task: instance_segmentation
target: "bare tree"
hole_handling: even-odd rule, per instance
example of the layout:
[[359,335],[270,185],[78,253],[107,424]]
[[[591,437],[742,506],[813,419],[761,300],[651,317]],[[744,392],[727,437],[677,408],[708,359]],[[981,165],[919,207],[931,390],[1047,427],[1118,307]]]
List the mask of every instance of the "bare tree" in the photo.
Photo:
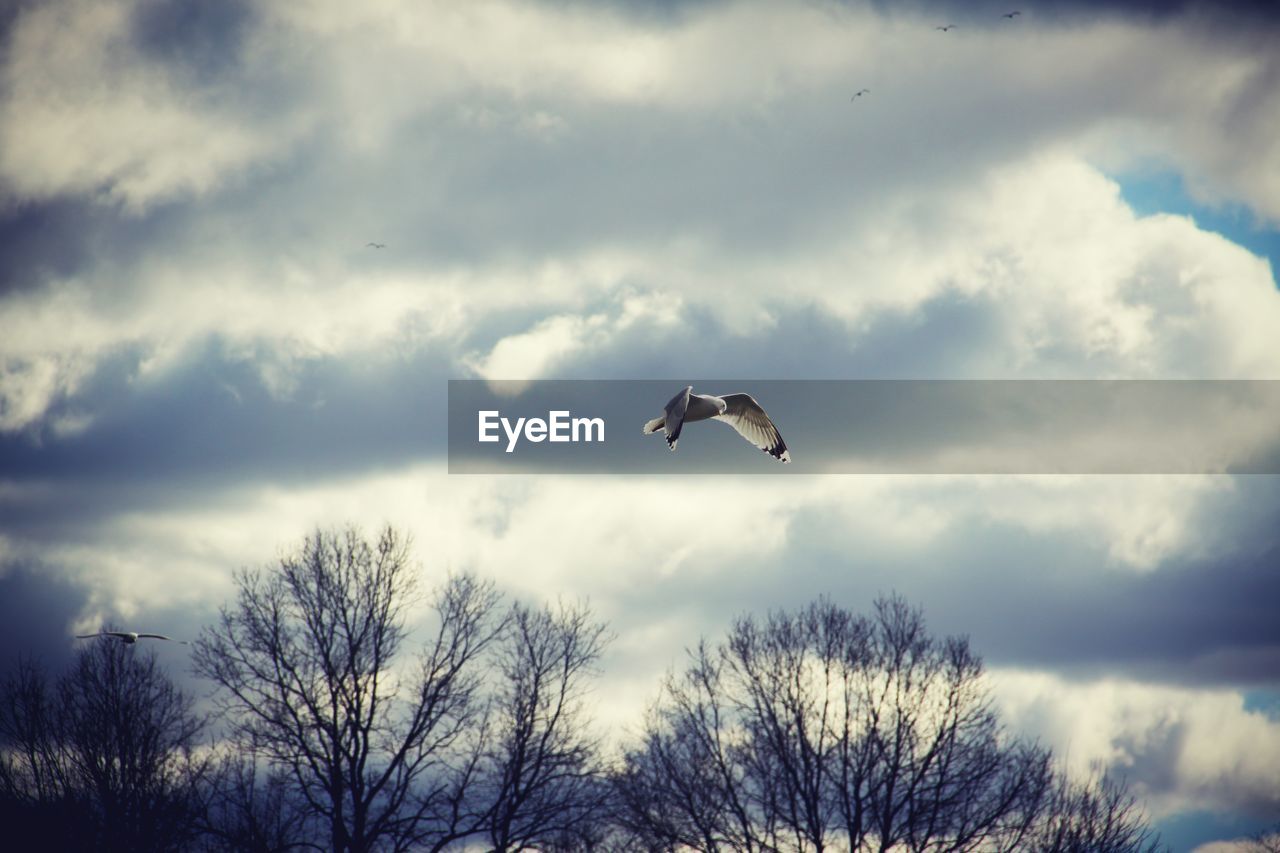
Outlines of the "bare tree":
[[492,788],[488,837],[495,850],[506,851],[580,845],[601,818],[601,810],[609,794],[598,745],[589,732],[583,704],[585,689],[605,643],[605,625],[593,622],[586,606],[536,610],[515,605],[495,661],[501,678],[495,699],[496,734],[486,770]]
[[1088,781],[1074,782],[1061,775],[1057,780],[1046,808],[1027,849],[1036,853],[1154,853],[1162,849],[1158,839],[1143,818],[1136,801],[1121,781],[1096,771]]
[[752,789],[759,784],[742,764],[747,736],[739,721],[734,704],[723,688],[721,656],[702,643],[691,655],[691,664],[681,680],[670,674],[663,686],[663,699],[650,710],[641,745],[628,751],[616,782],[620,805],[616,818],[623,835],[644,849],[663,850],[682,848],[705,851],[728,849],[751,851],[765,849],[758,836],[769,831],[770,814],[751,808]]
[[482,678],[475,665],[504,626],[494,615],[498,598],[491,586],[467,576],[452,577],[434,596],[437,627],[414,665],[396,669],[407,636],[406,609],[415,599],[416,589],[405,540],[389,527],[371,545],[355,530],[313,533],[297,554],[282,559],[277,571],[248,571],[237,574],[238,597],[195,645],[195,669],[222,687],[221,700],[234,741],[260,749],[272,764],[285,770],[308,806],[325,824],[331,850],[361,852],[376,848],[436,850],[481,830],[487,815],[471,806],[479,775],[485,729]]
[[938,640],[927,634],[921,614],[896,597],[878,601],[873,619],[858,617],[823,599],[796,613],[772,613],[762,624],[749,616],[736,621],[725,644],[697,647],[683,676],[669,675],[638,746],[628,752],[617,785],[624,807],[619,821],[634,843],[650,849],[745,850],[1015,850],[1027,842],[1052,786],[1049,752],[1008,735],[997,721],[982,676],[982,664],[963,639]]
[[1251,837],[1244,847],[1245,853],[1280,853],[1280,829],[1273,828],[1259,832]]
[[51,686],[46,675],[33,662],[23,662],[5,684],[0,713],[0,793],[11,816],[20,816],[18,826],[38,827],[41,846],[106,850],[161,851],[186,849],[193,836],[194,817],[204,765],[192,752],[204,722],[193,711],[193,702],[167,678],[152,655],[117,642],[96,642],[83,646],[70,670]]
[[33,660],[23,658],[5,680],[0,696],[0,746],[0,793],[11,808],[53,803],[72,790],[70,758],[64,749],[55,702],[47,675]]
[[261,760],[254,750],[246,752],[236,750],[224,752],[210,772],[205,788],[200,823],[202,849],[211,853],[284,853],[301,850],[322,850],[317,841],[321,836],[310,817],[307,807],[292,786],[288,773]]

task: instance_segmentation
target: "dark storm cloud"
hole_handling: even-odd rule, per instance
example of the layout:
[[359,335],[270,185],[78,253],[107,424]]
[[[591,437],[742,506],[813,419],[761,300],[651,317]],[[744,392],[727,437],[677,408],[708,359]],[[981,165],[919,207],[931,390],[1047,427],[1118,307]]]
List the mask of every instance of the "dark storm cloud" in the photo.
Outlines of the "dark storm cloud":
[[7,58],[12,34],[13,26],[27,7],[34,7],[36,4],[35,0],[15,0],[15,2],[0,3],[0,60]]
[[253,25],[255,16],[253,6],[245,0],[142,0],[133,11],[131,30],[135,44],[147,56],[174,69],[185,71],[191,76],[191,82],[204,82],[236,62],[244,39]]
[[974,600],[969,615],[976,627],[970,630],[991,652],[992,662],[1006,662],[1083,675],[1118,672],[1146,680],[1193,684],[1264,684],[1280,689],[1280,631],[1273,602],[1280,601],[1280,544],[1273,542],[1263,554],[1239,553],[1212,560],[1177,560],[1154,572],[1107,578],[1105,595],[1099,595],[1097,578],[1083,572],[1077,581],[1045,580],[1034,568],[1025,568],[1017,579],[1006,578],[1010,595],[992,594],[987,604]]
[[297,482],[404,464],[444,451],[444,394],[449,361],[427,348],[410,359],[310,359],[296,367],[295,387],[286,398],[268,394],[253,362],[225,357],[218,341],[210,341],[193,357],[158,380],[137,381],[138,353],[123,353],[108,361],[73,406],[96,413],[89,429],[61,437],[46,434],[33,440],[31,432],[0,434],[0,470],[14,480],[115,485],[168,484],[180,491],[199,483],[206,486],[276,482]]
[[4,252],[5,262],[0,268],[0,297],[19,291],[34,291],[49,277],[68,277],[86,266],[91,256],[91,246],[83,238],[84,229],[94,227],[95,217],[86,215],[85,204],[78,201],[61,200],[48,202],[17,205],[7,210],[0,209],[0,251]]
[[54,577],[41,564],[25,562],[7,567],[0,574],[0,679],[10,672],[22,657],[32,658],[52,671],[61,670],[73,657],[73,623],[89,598],[85,590]]
[[105,272],[130,267],[152,252],[174,245],[191,225],[192,209],[175,205],[152,210],[145,214],[126,214],[117,207],[81,197],[62,197],[54,199],[23,202],[0,208],[0,245],[6,260],[0,267],[0,297],[15,292],[34,293],[51,280],[65,280],[85,275],[93,276],[104,285],[99,298],[108,305],[129,287],[117,281],[107,285]]
[[[77,626],[77,622],[90,606],[88,590],[58,576],[50,567],[39,563],[24,562],[6,567],[0,575],[0,683],[24,660],[31,660],[54,679],[74,661],[78,650],[93,642],[119,642],[113,639],[76,639],[76,632],[91,633],[100,630],[130,630],[160,633],[178,640],[194,640],[202,625],[214,622],[219,602],[206,601],[181,608],[156,608],[146,610],[130,622],[108,612],[100,625]],[[176,684],[196,696],[207,693],[208,684],[193,677],[188,666],[188,647],[173,643],[143,641],[135,650],[137,654],[154,653]]]
[[[145,483],[265,481],[277,477],[293,481],[406,462],[443,453],[447,379],[467,375],[455,365],[456,354],[436,345],[407,357],[305,359],[295,367],[297,387],[283,400],[266,392],[253,358],[229,358],[216,338],[206,341],[163,378],[137,380],[137,367],[145,353],[135,346],[110,356],[74,398],[55,404],[45,421],[86,411],[95,417],[85,432],[66,436],[28,431],[0,434],[0,469],[12,477],[138,487]],[[776,325],[751,337],[731,335],[707,308],[693,307],[678,331],[663,338],[627,339],[595,358],[570,361],[556,374],[565,378],[659,376],[688,371],[687,375],[741,375],[750,366],[753,378],[831,379],[849,377],[903,378],[922,375],[961,376],[971,367],[965,358],[991,330],[991,315],[975,301],[944,294],[913,315],[890,314],[855,342],[842,324],[812,307],[778,313]],[[497,312],[470,328],[469,345],[482,349],[528,325],[527,311]],[[71,497],[68,509],[82,501]]]
[[[841,534],[850,522],[840,516],[838,502],[801,509],[788,523],[787,547],[756,559],[735,554],[732,565],[702,566],[699,572],[654,573],[628,590],[627,613],[664,615],[690,627],[679,643],[692,646],[700,636],[719,637],[735,615],[802,606],[822,594],[855,612],[868,612],[875,597],[894,591],[923,608],[932,630],[939,635],[967,635],[989,665],[1040,669],[1078,678],[1121,676],[1149,682],[1280,689],[1280,622],[1274,617],[1280,593],[1280,476],[1235,478],[1239,491],[1197,521],[1231,544],[1210,557],[1173,557],[1146,571],[1115,565],[1088,538],[1069,533],[1038,532],[988,519],[964,521],[964,503],[982,506],[983,497],[964,482],[929,487],[923,480],[913,505],[927,512],[933,503],[962,517],[947,533],[909,550],[873,537]],[[737,481],[743,490],[762,489],[765,481],[752,478]],[[1072,489],[1070,501],[1088,500],[1088,495]]]

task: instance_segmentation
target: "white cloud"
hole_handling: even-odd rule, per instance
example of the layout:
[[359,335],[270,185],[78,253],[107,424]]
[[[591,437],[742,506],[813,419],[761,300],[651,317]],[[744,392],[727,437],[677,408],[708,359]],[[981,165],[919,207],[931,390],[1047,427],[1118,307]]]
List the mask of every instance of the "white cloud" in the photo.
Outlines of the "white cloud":
[[[1268,263],[1216,234],[1199,230],[1187,219],[1168,216],[1137,217],[1119,198],[1117,185],[1078,158],[1052,154],[1011,165],[938,199],[909,191],[887,197],[876,221],[853,225],[843,239],[830,245],[807,245],[766,257],[732,257],[713,245],[687,244],[674,254],[632,255],[620,278],[653,284],[652,297],[722,318],[721,335],[768,330],[757,318],[785,316],[789,310],[814,305],[847,324],[852,348],[882,323],[924,310],[931,301],[953,294],[980,301],[997,334],[971,348],[966,357],[985,368],[985,377],[1160,378],[1280,378],[1280,353],[1271,343],[1280,326],[1280,295]],[[603,314],[559,314],[497,341],[486,356],[472,361],[483,376],[516,370],[521,378],[551,376],[566,359],[589,360],[619,347],[624,353],[647,346],[648,340],[628,337],[626,324],[606,323]],[[682,314],[664,320],[669,330]]]
[[[647,21],[607,8],[541,5],[495,0],[469,4],[378,2],[358,6],[320,0],[274,8],[272,25],[324,59],[310,71],[324,85],[316,90],[354,120],[340,124],[364,145],[387,144],[402,124],[453,101],[523,105],[531,122],[552,103],[561,115],[590,115],[607,122],[635,110],[647,110],[656,124],[690,113],[723,125],[725,150],[755,129],[790,125],[821,138],[895,146],[901,158],[920,164],[933,151],[947,161],[956,149],[985,148],[989,163],[1054,139],[1082,147],[1120,166],[1158,157],[1188,175],[1206,197],[1242,199],[1266,217],[1277,218],[1280,104],[1273,82],[1280,68],[1263,43],[1224,29],[1208,30],[1192,15],[1158,27],[1112,19],[1060,28],[1027,20],[941,36],[928,18],[877,16],[870,9],[743,1],[688,9],[664,21]],[[866,85],[874,92],[847,116],[849,92]]]
[[193,90],[162,63],[147,60],[130,41],[132,17],[137,4],[123,0],[64,0],[23,8],[10,34],[3,74],[5,95],[0,104],[0,187],[21,200],[76,193],[103,196],[138,212],[156,201],[209,192],[225,178],[280,152],[296,129],[274,121],[256,125],[247,115],[237,114],[233,90],[212,93]]
[[55,401],[75,392],[83,380],[92,370],[92,361],[73,354],[51,354],[31,359],[11,356],[5,357],[0,365],[0,430],[15,431],[40,420]]
[[[848,67],[850,56],[874,42],[870,33],[850,32],[849,20],[867,22],[866,17],[813,6],[740,3],[720,8],[712,14],[690,13],[674,24],[644,23],[608,8],[538,5],[500,0],[483,0],[460,7],[450,3],[374,2],[353,6],[323,0],[285,5],[274,10],[280,23],[324,44],[338,74],[352,74],[367,83],[379,82],[381,69],[357,60],[372,42],[391,49],[383,67],[435,72],[424,86],[428,96],[464,86],[495,90],[520,100],[535,100],[552,93],[558,98],[617,103],[653,103],[688,108],[785,98],[785,85],[809,84]],[[750,65],[727,65],[723,60],[730,51],[746,51],[760,60]]]
[[663,293],[629,294],[624,292],[608,310],[586,315],[558,315],[539,321],[532,329],[502,338],[483,358],[472,354],[465,362],[480,378],[495,380],[510,379],[526,380],[555,375],[556,369],[615,343],[618,336],[648,337],[679,327],[680,298]]
[[457,334],[467,310],[453,279],[417,280],[391,275],[358,276],[333,284],[316,280],[315,271],[296,269],[281,276],[272,288],[261,288],[243,272],[233,269],[184,270],[176,264],[152,263],[137,271],[142,280],[109,300],[94,292],[95,281],[63,281],[26,295],[15,294],[0,302],[0,337],[4,342],[0,365],[0,429],[17,430],[39,422],[53,405],[74,395],[102,361],[129,348],[137,352],[136,375],[144,380],[160,378],[210,339],[218,339],[223,358],[254,364],[267,388],[279,396],[289,395],[297,368],[309,361],[327,356],[378,353],[397,355],[414,352],[425,344]]
[[1016,729],[1042,737],[1078,776],[1085,777],[1096,762],[1127,777],[1157,816],[1188,810],[1230,810],[1244,807],[1262,815],[1280,808],[1280,781],[1273,770],[1280,761],[1280,722],[1260,712],[1246,710],[1242,694],[1232,690],[1191,689],[1114,680],[1077,683],[1045,673],[1003,670],[991,674],[1002,714]]
[[[639,22],[613,9],[516,4],[309,3],[270,7],[252,20],[229,77],[203,89],[130,43],[131,5],[66,2],[27,8],[17,17],[7,63],[0,175],[21,197],[104,191],[135,207],[202,194],[173,239],[124,256],[103,245],[77,274],[38,273],[0,300],[0,430],[37,425],[52,406],[75,395],[103,358],[127,348],[137,352],[141,376],[159,375],[213,335],[229,358],[253,361],[272,392],[288,396],[299,367],[312,359],[446,342],[447,357],[485,377],[540,378],[579,364],[642,362],[662,345],[678,360],[697,316],[715,320],[690,343],[705,349],[770,332],[795,312],[816,311],[845,324],[850,370],[875,375],[887,366],[858,359],[858,345],[948,299],[969,300],[989,323],[983,340],[964,340],[965,357],[923,362],[923,372],[995,377],[1280,377],[1280,295],[1266,262],[1179,217],[1136,217],[1089,159],[1158,156],[1190,174],[1208,154],[1182,151],[1179,132],[1156,148],[1132,128],[1212,128],[1221,112],[1267,127],[1280,108],[1255,90],[1272,63],[1248,42],[1202,36],[1181,22],[1159,28],[1112,22],[1072,28],[978,28],[952,39],[918,19],[820,7],[742,2],[691,9],[666,21]],[[337,135],[311,138],[301,176],[261,174],[263,206],[219,208],[216,188],[227,176],[293,151],[303,127]],[[353,227],[387,229],[404,238],[383,268],[347,247]],[[276,88],[290,95],[280,110],[240,109],[236,93]],[[412,242],[458,232],[472,248],[452,258]],[[373,163],[389,178],[375,189],[333,180]],[[1254,173],[1267,174],[1275,153],[1262,144],[1245,159]],[[851,80],[874,89],[867,103],[848,104]],[[1186,98],[1191,81],[1209,81],[1213,98]],[[921,337],[944,340],[953,329],[922,328]],[[832,372],[831,352],[817,352],[814,365]],[[733,61],[753,44],[751,63]]]
[[[1225,525],[1219,537],[1199,536],[1242,499],[1224,478],[999,478],[937,477],[695,478],[674,489],[671,478],[443,476],[436,465],[416,465],[402,471],[348,475],[292,485],[244,486],[130,507],[126,491],[107,515],[71,536],[10,533],[4,563],[34,560],[93,589],[95,605],[130,617],[141,610],[219,601],[227,594],[231,569],[268,562],[312,528],[354,522],[370,530],[389,522],[409,531],[428,573],[467,569],[495,579],[506,590],[536,599],[585,596],[621,629],[642,632],[674,614],[661,598],[673,595],[690,626],[684,636],[668,632],[667,662],[702,630],[701,620],[733,601],[700,602],[698,589],[740,589],[741,607],[751,606],[750,589],[801,592],[813,579],[799,577],[806,549],[816,546],[888,567],[903,585],[959,570],[947,554],[969,534],[994,531],[1031,536],[1049,551],[1068,541],[1098,556],[1088,568],[1102,583],[1131,571],[1148,571],[1165,561],[1229,553],[1234,530]],[[4,498],[16,507],[56,503],[61,492],[53,485],[12,486]],[[1009,576],[1042,570],[1017,560]]]
[[[287,155],[299,142],[336,134],[361,151],[411,162],[433,138],[421,131],[458,108],[474,115],[516,113],[525,132],[554,143],[593,123],[604,126],[640,111],[659,139],[666,124],[691,115],[712,123],[710,144],[729,154],[761,133],[779,140],[787,127],[824,145],[845,144],[903,180],[932,157],[945,167],[925,170],[934,182],[948,163],[979,169],[1050,141],[1072,145],[1120,165],[1158,157],[1188,175],[1205,197],[1242,199],[1266,217],[1277,218],[1280,100],[1272,83],[1280,67],[1262,42],[1205,30],[1193,16],[1160,27],[1106,21],[1073,27],[1040,26],[1031,20],[941,36],[927,19],[803,3],[739,2],[692,8],[665,21],[644,21],[613,9],[486,0],[468,4],[315,0],[260,8],[227,63],[228,80],[191,80],[142,53],[129,39],[136,3],[61,0],[25,9],[17,18],[6,66],[0,175],[20,198],[99,192],[139,210],[156,201],[212,192],[228,178]],[[867,84],[873,96],[851,111],[847,92]],[[897,151],[898,166],[881,157],[886,147]]]

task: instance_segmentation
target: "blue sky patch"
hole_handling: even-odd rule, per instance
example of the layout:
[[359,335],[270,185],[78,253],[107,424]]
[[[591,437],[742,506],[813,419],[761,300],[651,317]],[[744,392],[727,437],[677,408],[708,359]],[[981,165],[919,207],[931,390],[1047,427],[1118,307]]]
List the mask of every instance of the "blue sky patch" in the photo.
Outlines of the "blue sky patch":
[[1280,231],[1267,227],[1253,211],[1244,204],[1230,202],[1219,205],[1207,205],[1195,200],[1188,191],[1181,175],[1171,171],[1138,171],[1114,176],[1121,187],[1122,196],[1138,215],[1146,216],[1161,213],[1190,216],[1199,228],[1220,234],[1254,253],[1270,260],[1273,277],[1280,268]]
[[1205,811],[1179,813],[1154,823],[1155,830],[1159,832],[1163,843],[1174,853],[1186,853],[1201,845],[1214,841],[1230,840],[1249,837],[1268,828],[1269,824],[1264,820],[1251,819],[1237,815],[1226,815]]

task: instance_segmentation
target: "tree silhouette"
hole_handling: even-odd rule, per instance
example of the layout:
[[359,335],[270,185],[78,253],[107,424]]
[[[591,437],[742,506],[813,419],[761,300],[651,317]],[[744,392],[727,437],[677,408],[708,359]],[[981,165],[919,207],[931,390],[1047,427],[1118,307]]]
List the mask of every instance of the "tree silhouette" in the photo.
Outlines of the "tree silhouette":
[[481,818],[468,810],[467,800],[481,756],[474,730],[482,711],[473,664],[502,628],[493,617],[498,598],[491,586],[465,576],[452,578],[435,594],[436,633],[412,667],[396,668],[406,639],[405,612],[417,591],[404,540],[388,527],[371,546],[353,529],[335,533],[316,531],[296,554],[282,559],[277,571],[243,571],[237,575],[238,597],[195,644],[195,669],[225,689],[219,696],[235,742],[260,749],[273,765],[285,770],[310,809],[324,821],[333,851],[368,851],[378,844],[436,850],[475,831]]
[[[980,660],[964,639],[931,637],[920,612],[894,596],[877,601],[871,618],[859,617],[823,599],[795,613],[772,613],[763,622],[749,616],[738,619],[723,644],[697,646],[684,673],[668,676],[638,743],[628,750],[615,784],[621,804],[617,819],[623,843],[645,849],[742,850],[813,850],[1008,851],[1026,849],[1051,838],[1046,822],[1056,806],[1070,812],[1066,823],[1082,831],[1099,816],[1082,807],[1096,791],[1059,785],[1048,750],[1008,734],[994,713]],[[1126,800],[1103,797],[1101,812],[1141,831],[1141,822],[1122,808]],[[1099,846],[1090,850],[1128,850],[1137,848]]]
[[1075,782],[1063,777],[1058,778],[1034,835],[1026,848],[1034,853],[1153,853],[1162,849],[1154,834],[1141,818],[1134,798],[1119,781],[1096,770],[1092,777],[1084,782]]
[[285,853],[289,851],[322,849],[316,843],[320,835],[310,818],[306,805],[293,787],[286,771],[272,767],[253,751],[232,750],[223,753],[209,774],[204,790],[204,800],[200,823],[202,850],[212,853]]
[[1244,844],[1244,853],[1280,853],[1280,828],[1273,828],[1257,833]]
[[497,730],[490,756],[489,778],[494,781],[487,836],[496,851],[579,846],[601,820],[609,794],[596,740],[588,734],[583,703],[586,678],[592,675],[605,641],[605,626],[594,622],[584,606],[537,610],[515,605],[495,663],[502,678],[495,702]]
[[434,596],[435,630],[412,664],[401,659],[409,638],[407,612],[417,595],[406,540],[389,527],[371,544],[351,528],[340,532],[317,531],[274,571],[246,571],[237,575],[238,597],[195,645],[196,670],[222,687],[219,700],[234,744],[259,751],[271,769],[283,770],[309,811],[324,827],[330,850],[439,850],[457,842],[487,840],[498,850],[518,850],[570,838],[599,817],[592,813],[605,785],[595,743],[586,736],[580,695],[602,648],[604,632],[584,607],[538,610],[517,606],[504,614],[493,586],[465,575],[449,578]]
[[187,849],[193,838],[204,764],[192,753],[204,724],[194,713],[192,700],[175,686],[158,666],[154,654],[113,641],[85,643],[69,670],[52,685],[44,671],[32,661],[23,661],[5,682],[0,709],[0,790],[7,826],[30,830],[37,847],[115,851],[163,851]]

